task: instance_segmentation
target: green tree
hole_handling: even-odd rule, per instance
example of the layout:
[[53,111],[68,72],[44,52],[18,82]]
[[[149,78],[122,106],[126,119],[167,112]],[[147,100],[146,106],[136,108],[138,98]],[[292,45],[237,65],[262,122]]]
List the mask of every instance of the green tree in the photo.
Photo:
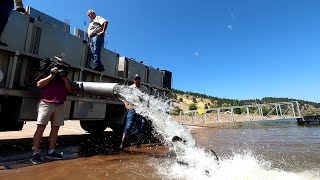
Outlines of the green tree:
[[262,110],[264,116],[268,114],[269,113],[271,109],[268,107],[264,106],[263,105]]
[[241,109],[239,108],[235,108],[233,109],[234,113],[235,114],[241,114]]
[[232,102],[232,106],[239,106],[240,103],[239,100],[233,100]]
[[177,115],[175,116],[180,115],[181,110],[182,111],[179,107],[175,107],[171,110],[170,115]]
[[223,102],[222,107],[228,107],[231,106],[227,103],[224,103]]
[[241,113],[243,114],[247,113],[247,109],[245,108],[241,108]]
[[197,107],[195,103],[191,103],[189,106],[189,110],[197,110]]
[[172,94],[172,99],[176,100],[177,98],[177,94],[175,93]]
[[219,107],[215,104],[212,104],[208,107],[212,108],[216,108]]

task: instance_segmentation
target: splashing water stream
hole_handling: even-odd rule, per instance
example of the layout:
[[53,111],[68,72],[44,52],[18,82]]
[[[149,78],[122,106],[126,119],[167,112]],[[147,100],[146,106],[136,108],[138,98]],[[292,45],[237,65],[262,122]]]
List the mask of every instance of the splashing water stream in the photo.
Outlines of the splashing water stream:
[[[168,113],[171,107],[170,106],[169,100],[159,97],[150,96],[141,92],[137,89],[133,89],[126,86],[118,85],[117,90],[121,100],[126,101],[132,104],[137,113],[151,120],[156,132],[163,137],[163,143],[169,147],[169,151],[174,152],[175,156],[162,160],[154,160],[160,175],[165,179],[248,179],[320,179],[320,170],[313,170],[296,173],[297,172],[287,172],[283,170],[271,168],[270,162],[259,160],[250,153],[238,154],[228,158],[222,159],[221,158],[218,164],[213,153],[206,152],[205,148],[200,147],[196,145],[195,141],[190,132],[187,128],[171,118]],[[179,136],[186,142],[172,142],[173,136]]]

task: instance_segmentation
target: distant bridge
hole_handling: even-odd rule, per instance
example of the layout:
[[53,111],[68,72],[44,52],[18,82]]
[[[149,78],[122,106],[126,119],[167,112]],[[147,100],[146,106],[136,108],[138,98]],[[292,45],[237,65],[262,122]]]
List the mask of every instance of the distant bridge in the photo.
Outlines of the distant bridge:
[[212,108],[200,110],[195,110],[180,112],[180,117],[179,122],[185,124],[201,124],[208,123],[231,122],[242,122],[251,121],[268,120],[287,119],[298,118],[302,118],[298,101],[291,101],[289,102],[282,102],[261,104],[249,105]]

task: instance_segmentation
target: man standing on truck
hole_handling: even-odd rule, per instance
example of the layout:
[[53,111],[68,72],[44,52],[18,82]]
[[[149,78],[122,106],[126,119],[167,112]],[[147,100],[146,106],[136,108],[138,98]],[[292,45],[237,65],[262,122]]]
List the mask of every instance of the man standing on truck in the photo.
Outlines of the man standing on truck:
[[[8,20],[8,19],[14,7],[14,2],[16,5],[16,11],[17,11],[26,15],[28,15],[23,7],[23,5],[22,0],[1,0],[0,3],[0,39]],[[7,46],[7,44],[1,41],[0,40],[0,45],[3,46]]]
[[30,159],[33,164],[38,164],[42,162],[41,157],[39,153],[41,140],[45,129],[49,121],[51,121],[51,131],[49,137],[49,148],[46,157],[49,159],[62,159],[62,156],[54,151],[57,138],[60,126],[64,125],[64,103],[66,99],[68,92],[69,94],[72,90],[71,84],[66,76],[66,74],[62,74],[60,70],[56,67],[51,69],[51,70],[49,75],[41,79],[37,83],[37,87],[40,88],[40,101],[38,105],[37,129],[35,132],[33,140],[33,155]]
[[[138,130],[137,141],[137,147],[140,148],[141,146],[143,135],[144,118],[140,115],[136,113],[136,112],[133,108],[128,102],[124,102],[126,109],[128,110],[126,118],[126,123],[122,138],[121,144],[120,145],[120,149],[124,148],[123,147],[124,142],[127,140],[131,133],[134,124]],[[141,77],[137,74],[135,74],[133,78],[134,84],[131,85],[130,88],[136,88],[140,90],[140,91],[144,93],[148,93],[148,91],[147,87],[141,84]]]
[[91,57],[94,66],[91,68],[94,70],[101,72],[105,70],[103,65],[101,62],[101,50],[104,43],[104,38],[108,25],[108,21],[100,16],[96,16],[95,12],[91,9],[87,11],[87,15],[88,15],[90,19],[90,23],[88,27],[88,35],[90,39],[90,43]]

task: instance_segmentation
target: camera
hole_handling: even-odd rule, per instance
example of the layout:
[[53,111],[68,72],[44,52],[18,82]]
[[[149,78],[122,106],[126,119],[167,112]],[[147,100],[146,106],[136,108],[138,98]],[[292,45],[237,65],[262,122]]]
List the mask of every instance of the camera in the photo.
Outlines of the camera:
[[57,76],[63,77],[67,77],[68,73],[68,71],[60,67],[55,67],[51,69],[50,72],[52,74],[59,75]]
[[59,56],[55,56],[55,58],[53,58],[47,57],[46,59],[42,59],[39,61],[32,61],[30,68],[30,74],[28,78],[29,83],[35,85],[40,79],[45,77],[49,75],[50,74],[54,74],[58,76],[59,77],[67,77],[68,73],[68,70],[71,66],[67,63],[63,61],[64,54],[62,52]]
[[63,61],[60,57],[56,56],[55,57],[55,61],[54,59],[51,63],[52,68],[53,67],[50,72],[52,74],[56,74],[60,76],[61,77],[67,77],[68,73],[67,69],[71,66],[70,65],[64,62]]
[[59,74],[57,74],[61,77],[67,77],[68,73],[68,71],[63,69],[62,69],[60,71],[59,69]]

